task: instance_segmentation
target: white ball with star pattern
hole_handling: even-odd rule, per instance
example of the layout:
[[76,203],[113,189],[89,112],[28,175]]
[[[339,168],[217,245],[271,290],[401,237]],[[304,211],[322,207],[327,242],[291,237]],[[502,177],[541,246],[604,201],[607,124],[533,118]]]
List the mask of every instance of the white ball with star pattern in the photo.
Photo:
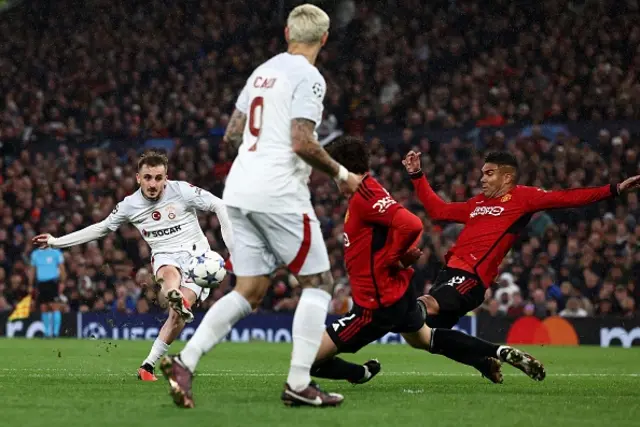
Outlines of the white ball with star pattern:
[[217,288],[226,275],[225,262],[221,255],[213,251],[209,251],[204,254],[199,256],[194,256],[189,262],[187,270],[187,279],[204,288]]

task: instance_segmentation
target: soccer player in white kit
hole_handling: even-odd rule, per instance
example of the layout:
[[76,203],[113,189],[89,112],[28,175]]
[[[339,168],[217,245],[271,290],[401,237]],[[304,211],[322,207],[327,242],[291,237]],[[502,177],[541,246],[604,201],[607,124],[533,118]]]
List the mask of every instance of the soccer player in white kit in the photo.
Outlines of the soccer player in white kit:
[[311,203],[308,182],[313,167],[333,177],[344,191],[354,193],[359,184],[358,178],[332,159],[318,142],[315,130],[322,120],[325,80],[315,66],[316,59],[328,36],[329,16],[317,6],[306,4],[297,7],[289,14],[285,31],[289,50],[270,59],[254,70],[239,96],[224,137],[227,142],[240,146],[226,183],[223,196],[234,231],[234,248],[230,256],[237,281],[235,289],[214,304],[180,355],[165,357],[161,363],[161,370],[169,380],[172,397],[179,407],[193,407],[192,376],[200,357],[228,334],[233,325],[257,307],[270,285],[269,275],[281,264],[287,265],[303,289],[293,321],[293,349],[289,374],[281,398],[286,405],[337,406],[344,400],[342,395],[322,391],[310,378],[310,370],[321,342],[333,285],[329,261],[320,226]]
[[227,247],[231,249],[233,242],[232,230],[224,202],[209,192],[182,181],[172,181],[167,179],[168,158],[164,153],[149,151],[141,156],[138,162],[138,172],[136,176],[140,188],[120,202],[106,219],[83,229],[57,238],[45,233],[33,238],[34,244],[40,247],[66,248],[101,238],[128,221],[136,227],[152,250],[152,266],[156,280],[162,287],[161,296],[165,297],[172,309],[152,347],[151,351],[138,371],[138,378],[147,381],[155,381],[154,365],[168,351],[169,345],[177,338],[186,323],[193,321],[191,306],[198,301],[203,301],[209,296],[209,289],[201,288],[187,278],[186,269],[190,259],[211,250],[209,244],[198,222],[197,211],[209,211],[217,214],[223,239]]

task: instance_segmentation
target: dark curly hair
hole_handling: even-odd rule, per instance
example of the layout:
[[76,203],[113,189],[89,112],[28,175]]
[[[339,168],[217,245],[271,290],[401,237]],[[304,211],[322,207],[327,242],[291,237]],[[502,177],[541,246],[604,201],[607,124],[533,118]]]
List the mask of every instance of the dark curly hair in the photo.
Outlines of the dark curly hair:
[[332,142],[326,148],[327,152],[338,162],[350,171],[356,174],[364,174],[368,172],[370,168],[369,163],[370,153],[367,145],[365,141],[355,137],[347,136],[343,136]]

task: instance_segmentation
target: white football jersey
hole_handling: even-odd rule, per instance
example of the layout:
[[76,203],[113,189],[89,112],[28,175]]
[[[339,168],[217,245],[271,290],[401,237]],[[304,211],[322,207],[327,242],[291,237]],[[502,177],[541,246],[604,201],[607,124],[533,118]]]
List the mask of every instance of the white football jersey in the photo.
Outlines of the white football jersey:
[[292,150],[291,121],[297,118],[312,120],[317,127],[321,124],[326,83],[318,69],[303,56],[283,53],[272,58],[256,68],[247,81],[237,100],[236,108],[247,116],[242,143],[225,184],[223,199],[228,206],[268,213],[301,213],[312,212],[308,183],[312,168],[308,165]]
[[186,251],[197,253],[203,253],[210,249],[208,241],[199,224],[197,210],[210,210],[211,198],[202,196],[206,193],[222,204],[221,200],[209,193],[184,181],[172,181],[168,180],[161,199],[157,201],[150,201],[143,196],[140,189],[123,199],[105,220],[107,228],[113,232],[121,225],[128,222],[136,227],[152,250],[152,254]]

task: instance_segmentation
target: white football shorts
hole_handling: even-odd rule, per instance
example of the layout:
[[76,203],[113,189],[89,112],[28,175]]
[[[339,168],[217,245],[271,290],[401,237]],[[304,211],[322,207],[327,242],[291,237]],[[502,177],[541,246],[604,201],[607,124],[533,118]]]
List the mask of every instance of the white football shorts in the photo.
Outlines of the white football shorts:
[[161,266],[169,265],[177,267],[180,271],[182,275],[182,281],[181,286],[192,290],[196,294],[197,300],[202,301],[206,300],[210,293],[210,288],[203,288],[197,285],[187,277],[187,268],[192,256],[189,252],[179,252],[175,253],[159,253],[153,255],[152,260],[153,273],[155,277]]
[[316,274],[331,270],[329,260],[319,221],[313,212],[307,214],[299,213],[263,213],[227,206],[228,215],[232,225],[234,236],[234,250],[231,256],[234,274],[241,276],[252,276],[269,275],[280,266],[286,265],[291,273],[304,276]]

